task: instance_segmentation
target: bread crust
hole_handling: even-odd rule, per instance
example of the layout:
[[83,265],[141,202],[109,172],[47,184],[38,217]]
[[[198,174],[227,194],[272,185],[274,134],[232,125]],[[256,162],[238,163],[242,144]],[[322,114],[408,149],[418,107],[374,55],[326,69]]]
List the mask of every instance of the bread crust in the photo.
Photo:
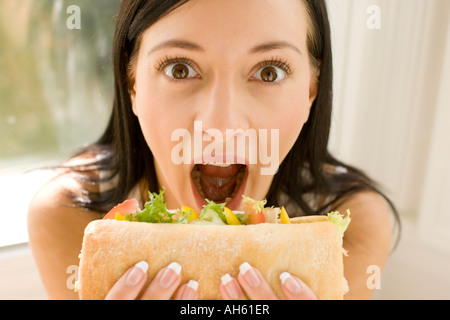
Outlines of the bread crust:
[[316,222],[312,219],[307,219],[309,223],[279,224],[266,224],[239,226],[164,224],[156,224],[108,220],[98,220],[90,223],[85,230],[82,253],[80,257],[79,280],[79,295],[81,299],[104,299],[115,282],[131,267],[139,261],[145,260],[149,263],[148,282],[155,277],[158,271],[172,262],[178,262],[182,267],[183,283],[192,279],[199,282],[198,294],[200,300],[215,300],[222,299],[219,289],[220,278],[227,273],[234,277],[238,275],[240,263],[247,262],[258,269],[271,286],[278,297],[285,299],[279,280],[280,274],[287,271],[303,280],[313,291],[319,299],[343,299],[343,260],[341,240],[335,225],[326,221]]

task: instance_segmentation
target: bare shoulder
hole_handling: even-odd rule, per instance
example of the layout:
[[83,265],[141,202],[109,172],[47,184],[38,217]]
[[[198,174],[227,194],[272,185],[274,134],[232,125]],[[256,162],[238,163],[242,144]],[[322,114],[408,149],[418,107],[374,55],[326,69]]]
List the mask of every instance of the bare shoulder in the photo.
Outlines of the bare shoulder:
[[[67,221],[74,222],[83,222],[91,220],[99,215],[76,207],[72,200],[72,196],[82,195],[86,190],[96,192],[96,188],[86,184],[82,184],[81,179],[77,178],[75,174],[72,170],[62,167],[55,170],[53,175],[38,191],[34,196],[31,202],[29,210],[29,223],[32,228],[34,225],[61,224],[59,227],[64,227]],[[66,166],[75,165],[80,165],[88,159],[79,157],[74,158],[65,164]]]
[[390,254],[392,237],[391,212],[386,202],[382,196],[374,192],[362,192],[348,198],[338,209],[343,213],[350,210],[352,219],[350,225],[345,233],[343,247],[349,252],[349,256],[344,259],[345,276],[349,283],[350,290],[346,297],[350,299],[367,299],[372,296],[373,290],[367,286],[368,272],[375,266],[381,273]]
[[361,192],[349,198],[338,208],[342,212],[350,211],[352,220],[346,233],[344,239],[345,243],[352,246],[366,246],[374,244],[378,247],[383,244],[390,247],[391,235],[392,235],[391,216],[390,210],[386,202],[382,196],[374,192]]
[[30,205],[28,215],[28,228],[30,245],[41,277],[50,299],[76,299],[77,295],[68,288],[67,281],[70,276],[67,272],[69,267],[78,265],[78,255],[81,249],[82,239],[85,228],[90,221],[100,218],[99,214],[74,207],[68,193],[80,191],[80,186],[68,171],[60,170],[36,193]]

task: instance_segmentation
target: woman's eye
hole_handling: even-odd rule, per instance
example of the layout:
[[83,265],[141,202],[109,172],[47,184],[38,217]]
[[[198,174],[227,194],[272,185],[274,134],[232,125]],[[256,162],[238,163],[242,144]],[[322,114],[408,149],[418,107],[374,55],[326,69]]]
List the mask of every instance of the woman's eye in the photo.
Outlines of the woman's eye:
[[271,83],[278,82],[282,80],[286,77],[286,72],[281,69],[281,68],[274,66],[268,66],[260,68],[256,73],[255,72],[254,78],[261,81]]
[[164,72],[167,76],[172,78],[178,80],[188,79],[197,76],[197,74],[194,69],[190,66],[186,64],[182,63],[173,63],[164,68]]

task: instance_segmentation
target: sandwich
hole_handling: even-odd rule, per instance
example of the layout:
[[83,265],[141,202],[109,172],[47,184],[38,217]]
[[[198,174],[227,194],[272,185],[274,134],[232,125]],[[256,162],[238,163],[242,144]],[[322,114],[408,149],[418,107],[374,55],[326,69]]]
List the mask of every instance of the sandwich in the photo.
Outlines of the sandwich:
[[313,291],[319,299],[342,299],[348,288],[344,279],[342,237],[350,221],[349,212],[345,218],[338,212],[333,212],[325,216],[311,216],[290,218],[284,207],[280,208],[266,207],[266,200],[259,201],[243,196],[242,211],[233,211],[227,208],[225,203],[219,204],[209,200],[200,213],[189,207],[185,206],[177,210],[169,210],[164,200],[164,189],[158,193],[149,193],[150,199],[141,210],[136,199],[127,200],[115,207],[101,220],[92,221],[86,228],[80,258],[78,292],[81,299],[104,299],[116,281],[131,267],[138,261],[146,260],[149,264],[148,275],[148,282],[156,276],[157,272],[172,262],[178,262],[182,267],[183,281],[195,280],[199,282],[198,292],[200,300],[217,300],[222,298],[219,289],[221,277],[226,274],[237,277],[241,263],[247,262],[258,269],[271,286],[278,297],[285,299],[279,279],[280,273],[289,272],[303,280]]

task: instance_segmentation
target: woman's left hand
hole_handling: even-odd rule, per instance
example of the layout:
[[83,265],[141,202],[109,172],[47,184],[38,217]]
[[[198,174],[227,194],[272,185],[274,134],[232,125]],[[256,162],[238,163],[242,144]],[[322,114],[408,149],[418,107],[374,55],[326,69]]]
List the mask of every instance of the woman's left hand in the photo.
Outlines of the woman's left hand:
[[[255,300],[275,300],[279,299],[275,294],[267,282],[262,276],[260,272],[249,264],[245,262],[240,267],[240,272],[237,279],[233,278],[228,274],[224,275],[220,287],[220,291],[224,300],[244,300],[248,299]],[[287,298],[291,300],[316,300],[317,298],[310,288],[302,281],[298,278],[286,272],[285,272],[280,275],[280,280],[282,289]]]

